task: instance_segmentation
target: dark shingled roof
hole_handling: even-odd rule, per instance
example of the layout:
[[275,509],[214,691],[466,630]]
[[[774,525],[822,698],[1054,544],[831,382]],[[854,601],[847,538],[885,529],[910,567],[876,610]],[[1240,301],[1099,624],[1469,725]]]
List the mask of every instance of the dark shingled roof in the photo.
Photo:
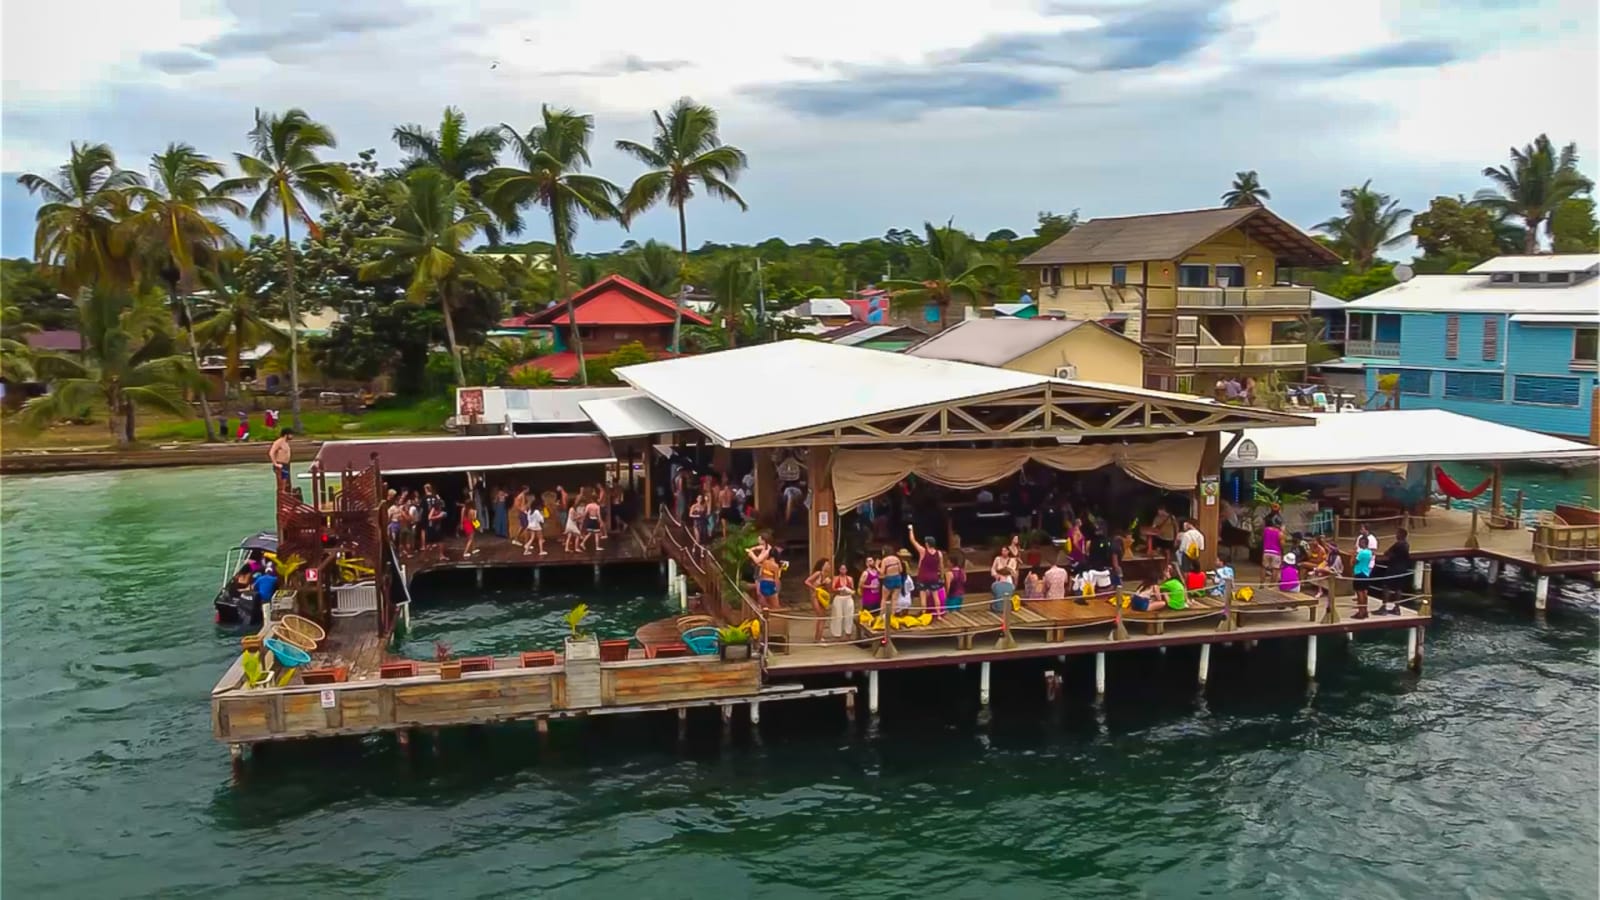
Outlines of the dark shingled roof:
[[358,471],[370,464],[372,454],[376,453],[381,470],[386,474],[489,470],[600,463],[615,460],[610,445],[604,437],[595,434],[565,435],[463,437],[333,441],[322,444],[315,461],[325,472],[336,474],[347,468]]
[[1177,260],[1198,245],[1231,228],[1241,227],[1248,235],[1274,251],[1278,258],[1292,265],[1337,265],[1338,256],[1286,221],[1262,207],[1237,207],[1094,219],[1077,226],[1073,230],[1020,261],[1020,266]]

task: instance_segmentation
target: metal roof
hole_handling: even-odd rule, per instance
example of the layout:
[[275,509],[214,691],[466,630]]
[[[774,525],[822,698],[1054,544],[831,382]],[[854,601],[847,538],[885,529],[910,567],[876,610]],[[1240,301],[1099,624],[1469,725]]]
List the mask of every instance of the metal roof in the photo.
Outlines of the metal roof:
[[[1214,402],[1196,396],[1085,381],[1070,381],[1029,373],[939,359],[931,359],[808,340],[791,340],[619,368],[615,374],[721,445],[909,409],[968,400],[1052,383],[1086,388],[1119,397],[1158,399],[1192,406]],[[1240,410],[1294,424],[1298,418],[1252,410]]]
[[325,472],[335,475],[347,468],[358,471],[366,467],[375,453],[384,475],[516,469],[614,462],[615,458],[606,439],[599,434],[564,434],[560,435],[461,437],[334,441],[323,443],[314,462]]
[[1511,322],[1525,325],[1542,326],[1582,326],[1595,327],[1600,326],[1600,309],[1584,313],[1560,314],[1543,314],[1533,313],[1515,314],[1510,317]]
[[1339,263],[1337,255],[1291,224],[1262,207],[1234,207],[1091,219],[1020,261],[1019,266],[1178,260],[1194,247],[1231,228],[1239,227],[1252,237],[1273,250],[1278,257],[1294,265],[1327,265]]
[[[931,337],[906,351],[908,355],[921,358],[950,360],[988,366],[1001,366],[1028,353],[1039,349],[1085,325],[1101,326],[1088,320],[1072,319],[1034,318],[1030,319],[996,318],[966,320]],[[1122,335],[1116,335],[1121,339],[1136,343]]]
[[1592,312],[1600,308],[1600,280],[1591,279],[1568,286],[1495,284],[1484,274],[1459,274],[1455,275],[1422,275],[1348,303],[1346,307],[1350,312],[1387,312],[1543,313],[1564,314]]
[[585,401],[579,405],[605,437],[614,440],[688,430],[694,428],[649,397],[631,391],[627,396]]
[[[1598,457],[1600,448],[1442,410],[1418,409],[1352,413],[1312,414],[1316,427],[1292,428],[1247,428],[1242,431],[1243,438],[1223,462],[1224,468],[1256,468],[1377,465],[1401,462],[1481,461],[1517,459],[1544,460]],[[1245,439],[1253,444],[1255,457],[1251,458]]]
[[1600,253],[1577,254],[1504,255],[1486,261],[1468,270],[1473,274],[1493,274],[1527,272],[1534,273],[1557,272],[1589,272],[1600,268]]

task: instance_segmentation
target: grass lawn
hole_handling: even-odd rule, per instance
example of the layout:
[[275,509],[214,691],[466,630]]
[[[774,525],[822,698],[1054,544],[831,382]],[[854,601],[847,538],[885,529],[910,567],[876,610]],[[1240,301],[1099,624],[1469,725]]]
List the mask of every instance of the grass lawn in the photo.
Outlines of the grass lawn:
[[[306,438],[333,439],[380,434],[444,434],[444,420],[454,414],[453,399],[448,396],[420,399],[396,399],[382,402],[375,408],[357,413],[346,413],[303,407],[302,416]],[[0,450],[43,449],[95,449],[114,445],[103,409],[96,410],[88,424],[58,424],[37,434],[19,429],[10,415],[0,420]],[[199,417],[183,419],[164,414],[139,412],[136,416],[136,439],[142,445],[205,441],[205,428]],[[254,413],[252,442],[264,442],[272,440],[262,426],[262,414]],[[286,409],[281,409],[280,424],[287,425],[290,419]]]

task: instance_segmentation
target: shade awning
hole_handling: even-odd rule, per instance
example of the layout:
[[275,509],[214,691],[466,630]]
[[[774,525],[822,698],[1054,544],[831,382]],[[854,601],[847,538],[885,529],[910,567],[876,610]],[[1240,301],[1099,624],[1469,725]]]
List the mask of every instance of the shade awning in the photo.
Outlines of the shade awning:
[[347,469],[358,471],[367,467],[375,455],[384,475],[500,470],[607,463],[616,461],[607,439],[597,435],[574,435],[500,436],[344,441],[327,442],[322,446],[313,465],[332,475]]
[[1222,464],[1224,468],[1296,469],[1342,467],[1344,471],[1373,470],[1398,463],[1459,461],[1597,459],[1600,448],[1573,441],[1438,409],[1418,409],[1344,413],[1314,414],[1315,428],[1247,428]]
[[613,440],[654,435],[693,429],[691,425],[647,396],[634,395],[614,398],[583,401],[579,405],[583,412],[606,437]]

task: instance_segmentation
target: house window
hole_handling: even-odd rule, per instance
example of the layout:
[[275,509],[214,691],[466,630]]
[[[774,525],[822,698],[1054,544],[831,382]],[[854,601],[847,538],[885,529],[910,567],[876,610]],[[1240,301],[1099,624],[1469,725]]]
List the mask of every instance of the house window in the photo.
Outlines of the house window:
[[1491,275],[1491,282],[1501,284],[1513,283],[1515,276],[1511,273],[1495,273]]
[[1061,283],[1061,271],[1060,267],[1043,267],[1040,271],[1040,281],[1042,286],[1059,286]]
[[1541,282],[1541,278],[1539,273],[1527,272],[1523,272],[1516,275],[1516,279],[1519,284],[1536,284]]
[[1125,286],[1127,283],[1127,267],[1124,265],[1114,265],[1111,269],[1111,284],[1114,286]]
[[1216,284],[1220,287],[1245,287],[1245,267],[1237,265],[1216,265],[1215,270]]
[[1459,342],[1459,315],[1450,315],[1446,317],[1445,330],[1445,358],[1453,360],[1458,358]]
[[1209,287],[1210,267],[1206,265],[1190,264],[1179,265],[1179,287]]
[[1498,373],[1470,372],[1446,372],[1444,382],[1444,397],[1452,399],[1490,401],[1502,401],[1504,397],[1504,376]]
[[1600,337],[1600,329],[1592,328],[1579,328],[1574,331],[1572,368],[1582,368],[1595,369],[1600,360]]
[[1492,362],[1498,360],[1498,318],[1488,317],[1483,320],[1483,335],[1482,360]]
[[1580,405],[1581,386],[1579,378],[1571,378],[1518,375],[1514,381],[1514,400],[1519,403],[1575,407]]
[[1551,272],[1545,274],[1545,279],[1546,283],[1570,283],[1571,279],[1571,273],[1565,272]]
[[1411,369],[1393,370],[1380,370],[1379,376],[1393,374],[1397,376],[1399,393],[1404,395],[1421,396],[1430,396],[1433,371],[1422,369]]
[[629,340],[629,334],[627,331],[618,329],[613,331],[612,335],[613,339],[619,342],[624,342]]

